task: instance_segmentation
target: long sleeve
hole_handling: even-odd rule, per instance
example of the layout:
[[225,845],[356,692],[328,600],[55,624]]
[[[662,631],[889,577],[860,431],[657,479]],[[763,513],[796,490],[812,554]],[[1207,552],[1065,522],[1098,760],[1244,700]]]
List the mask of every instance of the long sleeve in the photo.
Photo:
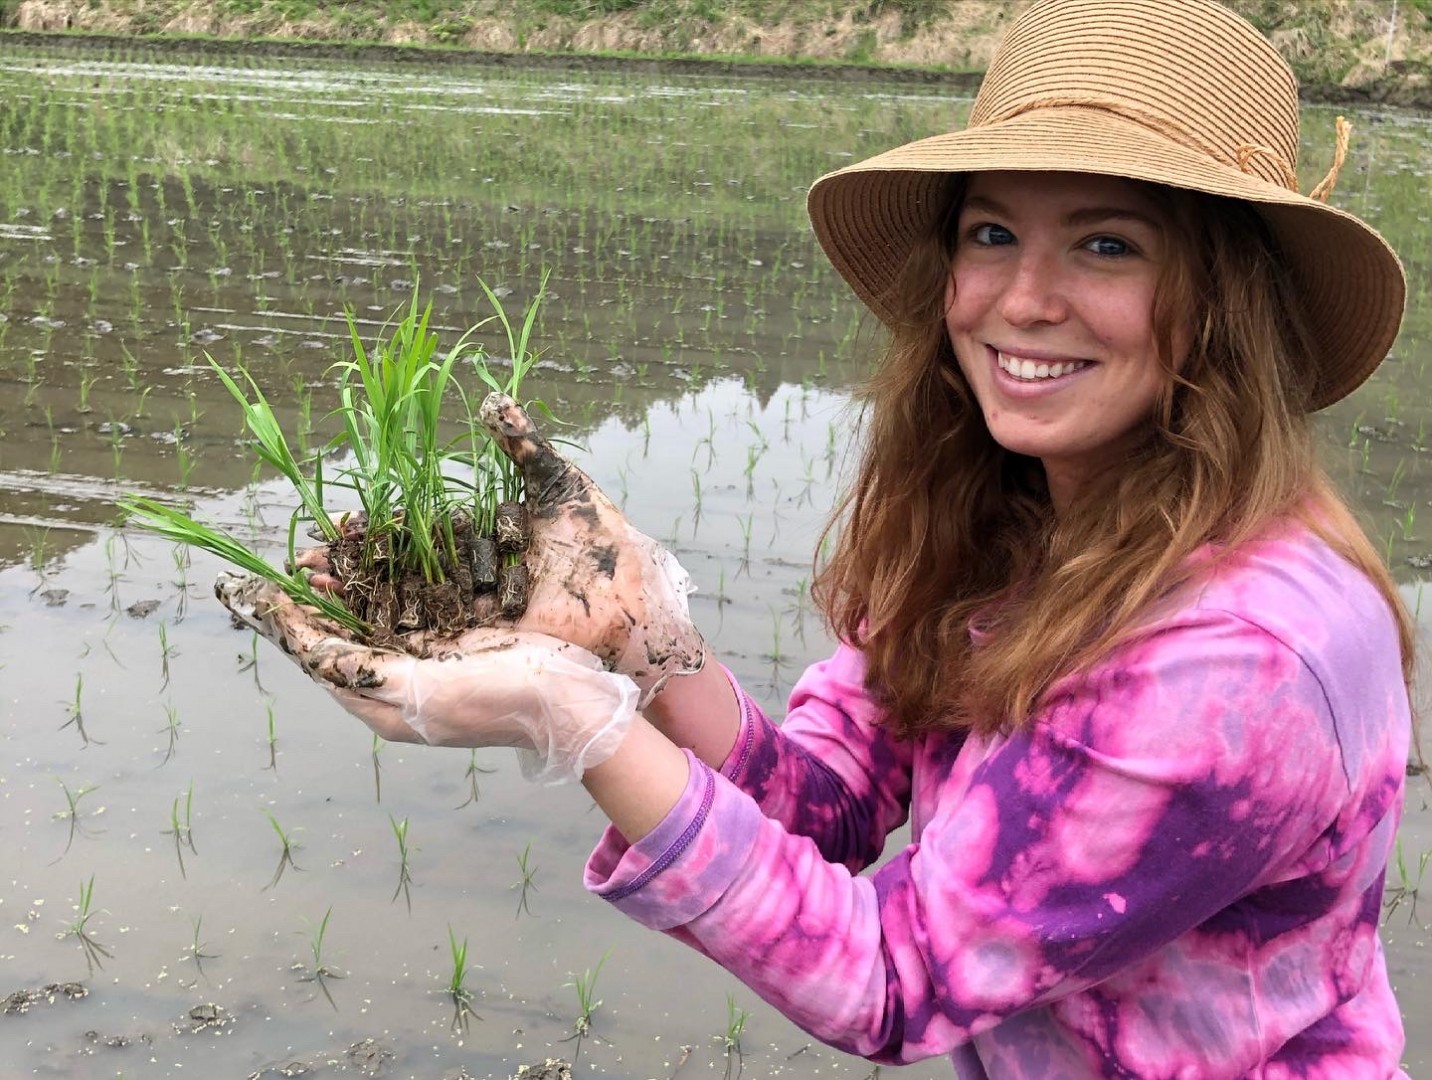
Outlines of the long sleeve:
[[754,798],[765,816],[782,824],[791,833],[811,838],[825,858],[859,871],[881,854],[887,834],[907,820],[913,750],[910,742],[894,739],[879,723],[879,711],[864,687],[864,664],[859,651],[843,644],[830,659],[810,666],[793,689],[785,722],[777,729],[733,678],[732,682],[742,706],[742,722],[735,747],[720,772]]
[[[1157,1075],[1243,1076],[1328,1019],[1361,1017],[1375,1027],[1366,1054],[1391,1059],[1390,1070],[1356,1075],[1394,1075],[1399,1033],[1375,931],[1382,876],[1399,812],[1406,715],[1377,634],[1327,646],[1346,654],[1306,658],[1269,629],[1213,604],[1169,616],[1085,677],[1062,682],[1032,728],[1006,739],[968,740],[952,763],[945,748],[920,745],[909,770],[917,841],[869,877],[827,859],[816,840],[793,832],[769,792],[740,769],[741,787],[709,769],[693,768],[690,790],[661,829],[630,849],[603,844],[588,865],[588,886],[649,926],[674,933],[728,968],[793,1020],[829,1044],[881,1061],[904,1062],[968,1047],[958,1060],[1001,1077]],[[1360,677],[1327,675],[1351,665]]]

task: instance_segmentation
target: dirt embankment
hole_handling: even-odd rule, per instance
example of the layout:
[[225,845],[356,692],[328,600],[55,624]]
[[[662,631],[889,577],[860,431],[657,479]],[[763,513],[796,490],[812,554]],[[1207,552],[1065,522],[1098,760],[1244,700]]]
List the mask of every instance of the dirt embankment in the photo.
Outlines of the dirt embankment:
[[[678,57],[751,64],[799,62],[898,70],[914,78],[955,78],[983,70],[1005,27],[1033,0],[734,0],[714,5],[707,0],[471,0],[439,5],[412,0],[321,2],[317,0],[0,0],[0,24],[14,30],[37,32],[65,31],[124,36],[145,35],[323,43],[326,51],[375,43],[388,48],[443,46],[451,59],[542,58],[541,62],[590,65],[603,56],[644,57],[671,65]],[[1294,67],[1309,98],[1336,101],[1367,101],[1432,109],[1432,0],[1224,0],[1260,27]]]

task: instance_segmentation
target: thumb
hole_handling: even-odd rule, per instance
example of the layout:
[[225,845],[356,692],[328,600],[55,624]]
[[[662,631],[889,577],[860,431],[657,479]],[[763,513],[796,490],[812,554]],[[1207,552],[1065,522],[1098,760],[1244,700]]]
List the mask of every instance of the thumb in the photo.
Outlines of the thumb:
[[595,488],[590,478],[555,449],[537,429],[527,412],[509,395],[493,392],[486,397],[479,410],[479,418],[502,450],[521,470],[526,490],[526,500],[534,514],[553,510],[563,503],[580,500]]

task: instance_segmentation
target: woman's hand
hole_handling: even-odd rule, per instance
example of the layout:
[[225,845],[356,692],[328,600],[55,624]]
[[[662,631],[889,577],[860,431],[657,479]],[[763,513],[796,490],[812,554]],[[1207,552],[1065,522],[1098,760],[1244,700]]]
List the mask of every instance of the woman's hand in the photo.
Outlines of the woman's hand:
[[553,782],[582,778],[584,771],[608,759],[617,749],[636,716],[638,689],[629,678],[607,671],[595,656],[573,645],[539,633],[508,628],[479,628],[452,639],[418,642],[427,656],[374,650],[354,643],[346,632],[261,579],[222,574],[216,584],[216,595],[238,618],[275,643],[348,710],[384,739],[463,747],[508,746],[522,750],[523,771],[528,777]]
[[585,473],[560,454],[539,432],[524,409],[507,395],[490,394],[481,406],[479,417],[502,449],[522,470],[533,537],[526,556],[533,585],[525,614],[515,623],[518,628],[552,635],[595,654],[614,671],[630,676],[642,690],[642,705],[648,703],[670,676],[700,671],[706,654],[703,639],[690,619],[686,595],[693,589],[689,577],[669,551],[634,527]]

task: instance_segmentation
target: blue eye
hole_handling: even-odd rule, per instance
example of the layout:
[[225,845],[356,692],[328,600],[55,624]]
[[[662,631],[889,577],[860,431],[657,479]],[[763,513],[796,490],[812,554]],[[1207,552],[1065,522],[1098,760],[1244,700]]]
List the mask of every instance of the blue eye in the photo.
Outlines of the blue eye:
[[1085,246],[1099,256],[1114,257],[1129,254],[1131,249],[1127,242],[1116,237],[1108,236],[1100,236],[1088,241]]
[[987,246],[1004,245],[1013,243],[1015,238],[1012,232],[1002,226],[995,224],[982,224],[974,228],[970,234],[975,243]]

